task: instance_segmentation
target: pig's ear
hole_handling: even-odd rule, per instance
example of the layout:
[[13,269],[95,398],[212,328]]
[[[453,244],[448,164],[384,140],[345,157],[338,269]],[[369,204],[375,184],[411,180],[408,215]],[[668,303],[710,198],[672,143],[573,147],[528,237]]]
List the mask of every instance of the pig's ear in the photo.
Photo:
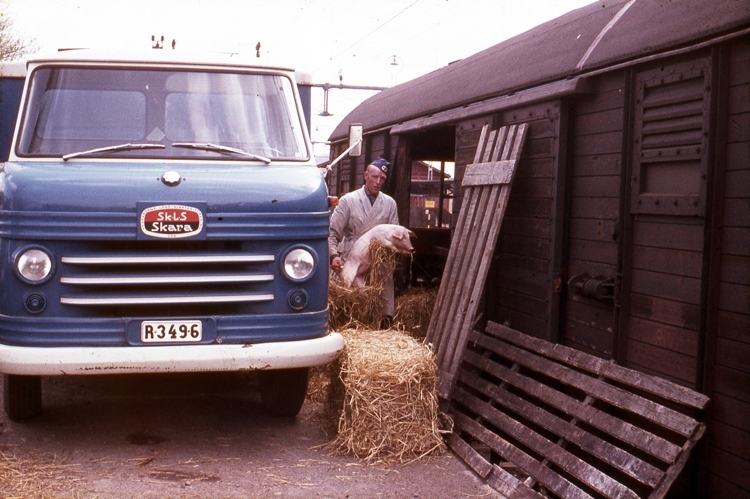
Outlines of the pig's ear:
[[417,235],[412,231],[411,230],[407,230],[407,232],[411,238],[417,238]]

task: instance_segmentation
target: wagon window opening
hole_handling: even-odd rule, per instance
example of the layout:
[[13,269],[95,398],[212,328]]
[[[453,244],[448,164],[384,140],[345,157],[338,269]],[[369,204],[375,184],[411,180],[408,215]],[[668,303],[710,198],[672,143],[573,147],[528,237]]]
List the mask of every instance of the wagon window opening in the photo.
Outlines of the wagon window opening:
[[451,161],[414,160],[412,163],[411,178],[409,224],[410,228],[421,228],[450,229],[453,209],[453,183],[455,163]]

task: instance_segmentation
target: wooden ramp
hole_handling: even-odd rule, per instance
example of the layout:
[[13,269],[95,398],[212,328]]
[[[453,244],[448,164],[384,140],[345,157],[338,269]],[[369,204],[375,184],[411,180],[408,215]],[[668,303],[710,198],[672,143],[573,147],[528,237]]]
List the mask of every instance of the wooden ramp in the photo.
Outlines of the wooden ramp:
[[433,344],[440,373],[438,392],[443,399],[448,399],[465,343],[475,317],[507,203],[514,171],[525,140],[527,124],[507,126],[491,132],[486,124],[482,129],[473,164],[467,166],[462,183],[464,190],[463,204],[452,240],[446,265],[426,337],[427,342]]
[[705,427],[694,418],[708,403],[708,397],[665,380],[637,372],[573,349],[528,336],[504,326],[490,322],[484,332],[471,331],[448,411],[455,421],[454,433],[448,438],[448,444],[463,460],[493,487],[509,498],[663,498],[683,467],[692,448],[704,433]]

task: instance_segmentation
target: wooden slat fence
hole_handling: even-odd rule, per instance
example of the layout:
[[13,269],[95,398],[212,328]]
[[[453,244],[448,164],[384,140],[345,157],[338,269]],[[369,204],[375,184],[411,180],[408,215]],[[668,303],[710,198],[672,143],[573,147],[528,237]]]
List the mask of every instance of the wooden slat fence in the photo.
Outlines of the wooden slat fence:
[[527,124],[502,127],[491,132],[486,124],[482,129],[473,164],[467,166],[463,179],[464,199],[452,240],[447,262],[427,333],[427,341],[434,346],[440,371],[439,396],[448,399],[460,361],[464,346],[474,320],[506,207],[515,168],[523,147],[527,129]]
[[510,499],[554,497],[563,498],[662,498],[683,468],[691,450],[704,433],[706,427],[695,419],[710,401],[706,396],[665,380],[634,371],[565,346],[534,338],[491,321],[484,332],[471,330],[451,399],[450,412],[455,422],[455,430],[448,440],[450,447],[473,469],[491,485]]

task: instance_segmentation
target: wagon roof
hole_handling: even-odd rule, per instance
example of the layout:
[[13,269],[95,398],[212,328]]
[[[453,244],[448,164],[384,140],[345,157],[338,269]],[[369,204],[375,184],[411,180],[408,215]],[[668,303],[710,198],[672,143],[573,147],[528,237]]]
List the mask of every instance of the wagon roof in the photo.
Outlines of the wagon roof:
[[668,50],[688,46],[704,40],[750,28],[750,3],[745,0],[601,0],[578,9],[473,55],[410,81],[383,91],[365,101],[345,117],[331,135],[331,140],[339,140],[347,135],[349,123],[360,123],[369,131],[542,84],[561,80]]

